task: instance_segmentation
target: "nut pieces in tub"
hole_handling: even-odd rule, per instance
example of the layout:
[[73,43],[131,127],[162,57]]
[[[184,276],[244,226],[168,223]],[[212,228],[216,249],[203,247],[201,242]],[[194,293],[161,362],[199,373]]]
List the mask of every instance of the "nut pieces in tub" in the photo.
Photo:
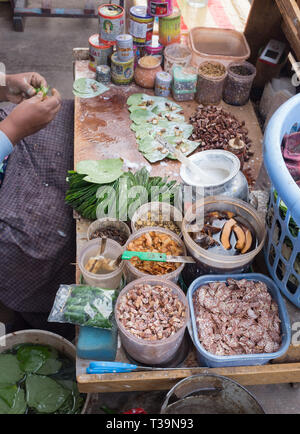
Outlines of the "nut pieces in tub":
[[126,330],[138,338],[153,341],[165,339],[174,334],[185,325],[187,312],[185,307],[176,294],[169,287],[160,285],[139,284],[122,296],[117,308],[117,317]]
[[202,286],[193,293],[193,300],[197,329],[200,342],[206,351],[217,356],[225,356],[245,354],[273,353],[279,350],[281,342],[280,322],[277,303],[272,298],[268,291],[266,284],[262,282],[243,279],[238,281],[228,277],[227,282],[212,282]]

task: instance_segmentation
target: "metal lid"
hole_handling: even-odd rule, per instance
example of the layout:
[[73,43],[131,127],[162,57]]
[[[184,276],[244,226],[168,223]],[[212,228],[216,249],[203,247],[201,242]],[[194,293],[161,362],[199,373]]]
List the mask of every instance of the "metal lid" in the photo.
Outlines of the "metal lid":
[[99,6],[98,11],[99,15],[106,17],[114,18],[118,18],[120,16],[124,13],[124,9],[121,6],[113,4],[106,4]]
[[130,8],[130,14],[138,18],[145,18],[154,19],[154,17],[153,17],[147,13],[147,7],[145,6],[134,6]]
[[167,16],[160,17],[159,20],[170,20],[175,19],[179,17],[181,17],[181,11],[177,8],[176,7],[173,9],[173,13],[171,15]]

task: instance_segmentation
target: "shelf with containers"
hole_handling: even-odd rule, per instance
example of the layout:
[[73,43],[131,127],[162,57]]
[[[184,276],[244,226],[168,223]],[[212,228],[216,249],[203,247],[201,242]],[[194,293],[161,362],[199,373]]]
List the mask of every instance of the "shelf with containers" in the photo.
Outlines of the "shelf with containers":
[[[80,391],[98,393],[128,391],[155,390],[163,390],[168,389],[181,379],[196,373],[210,372],[220,374],[234,379],[244,385],[281,383],[300,382],[300,346],[293,342],[286,354],[281,358],[262,366],[240,366],[216,368],[198,367],[195,348],[191,345],[188,350],[184,361],[180,365],[178,370],[164,369],[160,371],[138,372],[96,375],[86,374],[86,369],[91,361],[77,358],[77,379]],[[118,154],[129,167],[147,164],[142,155],[138,152],[134,134],[130,132],[130,122],[126,105],[126,100],[130,94],[145,91],[132,83],[131,88],[111,85],[109,99],[99,97],[98,106],[91,102],[75,98],[75,129],[74,152],[74,166],[81,160],[113,158]],[[259,175],[262,159],[262,134],[251,101],[242,107],[227,106],[223,101],[221,106],[236,115],[238,119],[245,120],[253,146],[255,157],[245,164],[246,168],[250,167],[256,179]],[[88,54],[86,50],[74,49],[74,64],[75,78],[88,77],[92,74],[88,67]],[[151,175],[170,176],[178,179],[180,164],[176,161],[171,161],[162,165],[158,162],[152,165]],[[78,253],[87,239],[87,232],[90,222],[81,218],[75,213],[76,222],[77,248]],[[181,102],[186,119],[194,112],[197,106],[197,101]],[[100,112],[103,125],[97,135],[97,141],[93,141],[94,135],[91,127],[93,120],[98,118]],[[116,357],[116,361],[130,362],[123,347],[119,344]],[[288,311],[291,323],[296,322],[298,313],[291,304],[287,303]],[[253,271],[266,273],[266,269],[261,270],[261,260],[253,264]],[[121,128],[115,129],[111,128],[112,122],[118,122]],[[89,114],[87,120],[82,119],[82,111]],[[77,283],[80,278],[80,272],[77,268]],[[120,147],[120,143],[126,141],[126,147]],[[146,90],[149,95],[153,95],[153,90]]]

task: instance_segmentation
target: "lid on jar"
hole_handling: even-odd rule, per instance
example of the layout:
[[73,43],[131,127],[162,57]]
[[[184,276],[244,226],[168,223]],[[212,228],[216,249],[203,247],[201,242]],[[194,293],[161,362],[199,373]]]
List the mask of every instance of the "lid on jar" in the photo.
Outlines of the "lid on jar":
[[175,19],[179,17],[181,17],[181,12],[176,6],[173,10],[173,13],[171,15],[163,17],[160,17],[159,20],[170,20]]
[[112,44],[110,42],[109,44],[101,41],[99,38],[99,34],[95,34],[89,37],[89,43],[92,47],[100,49],[106,49],[111,48]]
[[122,35],[118,35],[116,38],[116,41],[128,41],[128,42],[133,40],[133,39],[132,35],[128,34],[120,34]]
[[197,72],[195,68],[191,66],[184,67],[180,66],[173,66],[173,70],[172,68],[174,79],[176,81],[187,82],[192,81],[196,81],[197,79]]
[[162,81],[166,83],[170,83],[172,81],[172,77],[170,73],[163,71],[161,71],[156,74],[156,78],[160,81]]
[[101,15],[105,17],[109,17],[116,18],[122,15],[124,11],[124,10],[121,6],[112,4],[105,4],[100,6],[99,5],[98,11],[99,15]]
[[147,6],[134,6],[130,8],[130,14],[136,17],[137,18],[145,18],[154,19],[154,17],[153,17],[147,13]]

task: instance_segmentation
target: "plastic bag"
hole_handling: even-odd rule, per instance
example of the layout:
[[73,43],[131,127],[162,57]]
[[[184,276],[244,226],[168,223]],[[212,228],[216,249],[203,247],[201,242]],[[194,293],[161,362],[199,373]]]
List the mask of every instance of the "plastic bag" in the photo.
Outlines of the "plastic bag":
[[61,285],[56,295],[55,301],[49,316],[48,321],[51,322],[68,323],[85,326],[107,329],[112,329],[113,325],[113,314],[114,304],[117,297],[116,291],[114,290],[103,289],[86,285],[77,285]]

